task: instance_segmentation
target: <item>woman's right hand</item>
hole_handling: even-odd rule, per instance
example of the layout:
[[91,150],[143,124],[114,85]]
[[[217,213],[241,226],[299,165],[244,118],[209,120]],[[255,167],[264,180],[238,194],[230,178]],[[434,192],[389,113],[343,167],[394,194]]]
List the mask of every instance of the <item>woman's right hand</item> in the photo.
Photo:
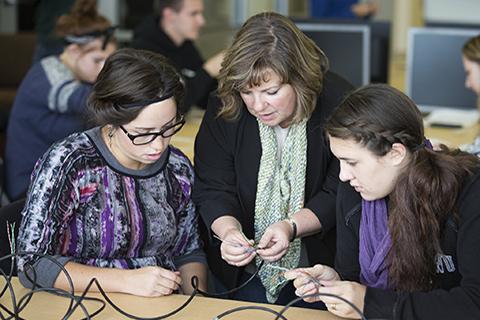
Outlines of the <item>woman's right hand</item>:
[[155,297],[168,295],[172,294],[175,290],[178,290],[182,282],[179,271],[172,271],[156,266],[149,266],[136,269],[127,270],[127,274],[124,280],[126,281],[125,293],[147,297]]
[[221,252],[221,256],[223,260],[230,264],[238,267],[247,265],[253,260],[256,255],[256,253],[253,247],[254,240],[247,240],[245,236],[239,229],[235,228],[231,228],[224,233],[221,246],[220,248]]
[[[288,271],[284,274],[285,278],[289,280],[294,280],[294,285],[296,289],[296,295],[300,297],[318,293],[318,283],[340,280],[340,276],[338,274],[333,268],[323,265],[318,264],[313,267],[309,268],[299,268]],[[321,300],[319,297],[310,297],[310,298],[303,299],[307,302],[313,302]],[[313,277],[316,281],[312,281]]]

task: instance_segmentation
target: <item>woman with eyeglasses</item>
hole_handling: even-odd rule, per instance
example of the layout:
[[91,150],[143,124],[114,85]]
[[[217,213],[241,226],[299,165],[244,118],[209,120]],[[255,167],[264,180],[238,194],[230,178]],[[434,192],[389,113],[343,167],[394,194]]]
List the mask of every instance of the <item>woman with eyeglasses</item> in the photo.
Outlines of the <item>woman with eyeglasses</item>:
[[[57,264],[63,265],[73,281],[75,291],[84,289],[92,278],[97,278],[105,291],[147,296],[167,295],[179,290],[189,294],[192,290],[189,279],[196,274],[200,280],[200,287],[206,289],[206,262],[197,231],[197,217],[191,197],[191,192],[194,175],[191,163],[182,152],[169,144],[171,137],[181,129],[185,121],[176,108],[183,98],[184,88],[176,71],[163,56],[146,51],[131,49],[121,49],[108,58],[95,84],[88,105],[97,126],[87,131],[73,134],[53,145],[37,163],[32,176],[32,183],[25,206],[18,239],[18,262],[19,279],[24,286],[31,287],[33,278],[41,286],[70,290],[66,275]],[[31,252],[38,255],[23,255]]]

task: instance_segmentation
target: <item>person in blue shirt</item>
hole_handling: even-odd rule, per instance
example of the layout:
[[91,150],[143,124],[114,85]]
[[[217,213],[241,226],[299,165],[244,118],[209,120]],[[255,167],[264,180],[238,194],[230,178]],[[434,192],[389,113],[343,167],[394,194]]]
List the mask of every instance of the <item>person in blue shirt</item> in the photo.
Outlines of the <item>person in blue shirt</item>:
[[310,9],[312,18],[331,18],[354,19],[356,18],[367,19],[374,15],[378,10],[378,5],[374,3],[370,2],[363,2],[361,3],[357,0],[310,0]]
[[52,143],[67,136],[71,133],[84,130],[86,126],[84,115],[87,99],[91,91],[91,85],[95,80],[103,65],[106,58],[114,51],[116,46],[111,36],[112,30],[110,22],[104,17],[98,14],[95,0],[77,0],[69,14],[60,17],[56,25],[56,34],[66,42],[63,52],[59,55],[48,56],[33,65],[23,80],[17,92],[8,123],[5,157],[5,185],[7,196],[12,200],[22,198],[25,194],[29,185],[30,175],[38,158],[45,152]]

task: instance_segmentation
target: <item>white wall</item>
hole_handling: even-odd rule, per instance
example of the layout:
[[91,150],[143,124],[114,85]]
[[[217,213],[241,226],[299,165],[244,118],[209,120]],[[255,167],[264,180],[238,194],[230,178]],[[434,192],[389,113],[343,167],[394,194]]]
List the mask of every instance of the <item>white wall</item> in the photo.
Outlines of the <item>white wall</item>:
[[424,15],[425,21],[432,22],[460,23],[461,24],[480,24],[480,0],[424,0]]
[[7,5],[5,1],[0,1],[0,32],[5,33],[15,33],[17,28],[16,29],[17,22],[16,15],[17,17],[16,10],[16,6],[14,5]]

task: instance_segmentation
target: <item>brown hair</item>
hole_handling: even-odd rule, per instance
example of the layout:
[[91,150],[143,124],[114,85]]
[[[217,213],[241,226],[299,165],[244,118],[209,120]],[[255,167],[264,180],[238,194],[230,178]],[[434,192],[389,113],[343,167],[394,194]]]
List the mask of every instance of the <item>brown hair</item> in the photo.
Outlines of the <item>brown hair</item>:
[[423,121],[420,113],[413,101],[401,92],[385,84],[376,84],[359,88],[346,97],[330,117],[325,127],[330,136],[342,139],[350,139],[362,145],[377,156],[383,156],[391,150],[393,143],[401,143],[410,151],[411,160],[397,181],[394,189],[390,195],[388,226],[392,241],[392,246],[387,257],[387,263],[389,270],[389,281],[396,289],[410,291],[431,289],[436,272],[436,256],[440,251],[440,235],[448,218],[452,215],[456,217],[456,203],[465,178],[480,164],[480,160],[476,156],[455,150],[450,150],[443,146],[441,151],[434,151],[423,147],[424,139]]
[[[176,70],[164,56],[148,51],[129,48],[124,48],[118,50],[108,57],[94,85],[93,90],[88,102],[88,106],[94,123],[99,126],[112,125],[117,127],[130,122],[136,118],[145,106],[143,102],[170,95],[174,98],[177,106],[181,104],[184,93],[184,88],[181,82],[180,77]],[[125,104],[140,104],[134,107],[121,107]]]
[[279,14],[271,12],[256,14],[248,19],[234,37],[233,43],[226,53],[219,76],[218,95],[224,105],[218,114],[228,120],[236,119],[244,106],[239,92],[246,87],[258,85],[268,77],[268,71],[272,70],[280,77],[281,81],[292,86],[297,96],[297,110],[291,122],[297,123],[305,118],[309,118],[316,105],[316,99],[322,88],[324,74],[328,68],[328,60],[322,51],[316,46],[314,42],[301,32],[291,20]]
[[464,45],[462,49],[462,54],[469,60],[480,64],[480,35],[477,36],[469,39]]
[[67,14],[60,16],[56,23],[55,30],[56,35],[60,38],[62,38],[68,35],[79,35],[99,31],[103,31],[112,26],[108,19],[98,13],[97,8],[97,0],[76,0],[70,12]]

